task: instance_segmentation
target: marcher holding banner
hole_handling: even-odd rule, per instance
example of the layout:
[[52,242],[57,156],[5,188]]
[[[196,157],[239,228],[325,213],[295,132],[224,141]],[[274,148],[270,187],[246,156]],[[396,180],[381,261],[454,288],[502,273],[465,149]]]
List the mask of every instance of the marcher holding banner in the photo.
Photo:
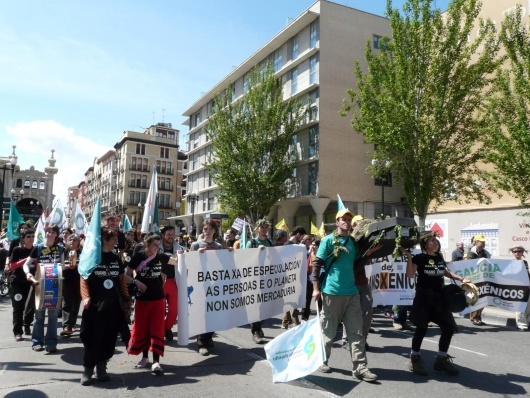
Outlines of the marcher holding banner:
[[[223,250],[222,245],[214,240],[215,237],[218,233],[218,224],[212,219],[208,220],[205,220],[201,225],[203,239],[193,242],[189,251],[196,251],[203,253],[207,250]],[[209,355],[209,348],[214,347],[213,337],[214,331],[196,335],[199,354],[203,356]],[[229,248],[228,250],[233,250],[233,248]]]
[[442,291],[444,284],[444,276],[451,277],[464,283],[470,283],[471,281],[452,273],[447,267],[443,257],[440,252],[440,243],[435,232],[427,232],[421,236],[420,241],[421,253],[412,257],[411,253],[401,248],[402,253],[407,257],[407,277],[412,278],[417,274],[416,293],[413,303],[410,318],[411,322],[417,327],[412,342],[412,346],[408,368],[418,375],[427,375],[420,353],[421,344],[427,332],[429,322],[434,322],[440,327],[441,335],[439,342],[439,349],[434,366],[434,370],[446,373],[450,375],[459,375],[459,370],[454,367],[450,358],[447,354],[454,331],[455,322],[451,312],[443,302]]
[[[524,312],[516,312],[516,322],[518,329],[525,331],[528,330],[530,321],[530,298]],[[516,260],[522,260],[526,269],[529,273],[528,261],[524,260],[524,253],[528,253],[526,249],[522,246],[515,246],[509,249],[513,253]]]
[[[484,235],[476,235],[473,239],[473,246],[467,254],[466,259],[468,260],[482,258],[491,258],[491,254],[485,249],[486,241]],[[474,325],[478,326],[482,326],[487,325],[482,320],[482,316],[483,308],[480,308],[471,312],[470,316],[470,320]]]
[[[349,235],[351,228],[353,216],[352,212],[345,208],[336,213],[336,221],[337,229],[330,235],[323,238],[317,252],[316,259],[313,263],[313,299],[318,300],[322,294],[322,310],[320,314],[324,338],[326,356],[329,360],[333,343],[339,323],[343,322],[346,331],[352,359],[352,372],[354,377],[367,382],[376,382],[377,376],[368,369],[365,348],[365,339],[362,332],[363,327],[361,307],[359,293],[355,284],[354,267],[355,260],[360,259],[360,254],[357,250],[355,242]],[[326,361],[318,369],[324,373],[332,372]],[[327,274],[320,284],[320,271],[323,266]],[[370,255],[382,246],[377,245],[367,251],[366,256]]]

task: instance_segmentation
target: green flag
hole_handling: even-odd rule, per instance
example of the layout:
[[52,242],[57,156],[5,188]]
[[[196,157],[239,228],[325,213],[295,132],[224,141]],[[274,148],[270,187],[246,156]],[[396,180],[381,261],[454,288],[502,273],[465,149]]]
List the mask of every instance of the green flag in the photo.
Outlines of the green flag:
[[98,197],[92,216],[85,241],[84,247],[80,257],[78,268],[79,274],[86,280],[94,270],[101,262],[102,256],[101,227],[101,207],[100,198]]
[[21,236],[18,229],[20,225],[24,223],[23,219],[20,215],[13,201],[11,201],[9,217],[8,224],[7,235],[8,239],[12,240]]
[[159,234],[160,234],[159,221],[159,212],[158,207],[159,209],[159,203],[158,194],[156,194],[155,199],[155,204],[153,214],[152,228],[154,233]]
[[123,232],[126,232],[132,229],[132,227],[129,219],[127,214],[124,214],[123,219]]

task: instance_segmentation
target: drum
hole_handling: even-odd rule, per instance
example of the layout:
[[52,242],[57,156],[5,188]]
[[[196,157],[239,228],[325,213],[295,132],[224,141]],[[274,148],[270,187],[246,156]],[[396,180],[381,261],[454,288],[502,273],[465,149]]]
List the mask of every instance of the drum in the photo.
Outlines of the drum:
[[63,286],[62,267],[58,264],[39,264],[36,269],[36,274],[35,279],[40,282],[35,287],[35,307],[37,310],[46,309],[56,309],[61,308],[63,296]]

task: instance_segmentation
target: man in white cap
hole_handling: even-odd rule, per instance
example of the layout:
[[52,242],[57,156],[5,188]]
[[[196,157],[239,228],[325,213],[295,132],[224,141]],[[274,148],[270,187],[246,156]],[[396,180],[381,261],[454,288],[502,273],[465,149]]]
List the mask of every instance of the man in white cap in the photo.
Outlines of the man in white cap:
[[[480,258],[491,258],[491,254],[485,249],[485,244],[486,240],[484,236],[480,234],[474,237],[474,245],[467,254],[467,260],[475,259]],[[473,324],[477,326],[481,326],[486,325],[482,320],[481,316],[483,311],[483,308],[479,309],[470,313],[470,320]]]
[[[336,223],[337,229],[331,234],[323,238],[313,262],[313,297],[316,302],[322,296],[322,307],[320,315],[323,330],[326,358],[330,357],[333,340],[336,334],[337,327],[341,321],[345,327],[352,359],[352,372],[354,377],[367,382],[373,382],[377,380],[377,376],[368,369],[365,348],[365,339],[362,329],[363,325],[359,291],[355,284],[354,268],[352,264],[362,256],[356,249],[356,243],[350,236],[350,232],[354,215],[349,209],[343,209],[336,214]],[[326,361],[320,366],[319,371],[328,374],[331,370]],[[321,284],[319,279],[321,266],[325,269],[326,275]],[[378,245],[367,251],[366,256],[370,255],[382,246]]]

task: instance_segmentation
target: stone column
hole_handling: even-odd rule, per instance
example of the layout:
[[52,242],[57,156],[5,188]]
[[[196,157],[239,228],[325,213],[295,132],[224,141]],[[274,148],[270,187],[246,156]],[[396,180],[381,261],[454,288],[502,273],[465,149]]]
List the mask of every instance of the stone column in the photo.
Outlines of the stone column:
[[322,224],[324,220],[324,219],[323,215],[330,202],[330,198],[310,198],[309,201],[316,215],[316,227],[319,228]]

